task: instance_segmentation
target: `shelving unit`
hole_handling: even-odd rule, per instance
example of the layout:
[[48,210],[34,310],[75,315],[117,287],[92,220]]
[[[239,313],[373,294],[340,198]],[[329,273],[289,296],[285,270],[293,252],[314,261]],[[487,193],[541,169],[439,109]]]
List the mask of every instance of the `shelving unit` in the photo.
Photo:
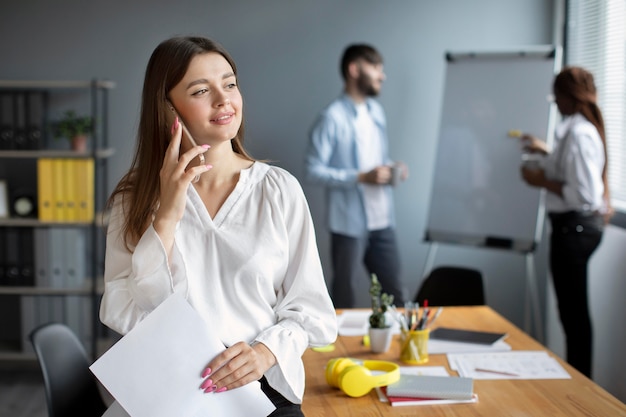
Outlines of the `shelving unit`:
[[[0,243],[0,360],[35,360],[27,337],[31,328],[49,321],[63,321],[71,326],[80,323],[80,329],[74,329],[83,340],[86,349],[94,358],[98,351],[98,341],[102,331],[98,316],[104,259],[104,208],[107,196],[107,161],[115,152],[108,145],[108,96],[115,83],[107,80],[67,81],[32,81],[0,80],[0,137],[0,147],[0,179],[6,182],[8,190],[6,201],[11,216],[0,219],[0,237],[5,241]],[[93,221],[41,221],[36,212],[26,217],[19,217],[12,208],[13,199],[20,193],[30,194],[37,202],[37,161],[43,158],[71,160],[82,159],[93,159],[93,205],[95,213]],[[64,111],[70,109],[90,114],[94,123],[88,153],[80,153],[67,149],[65,142],[53,141],[50,126]],[[20,265],[26,256],[31,260],[33,277],[19,275],[18,280],[7,283],[5,267],[13,244],[8,237],[12,233],[27,244],[19,243]],[[69,269],[61,269],[62,281],[55,281],[53,285],[41,284],[38,273],[51,274],[52,263],[59,261],[59,252],[65,261],[74,255],[78,267],[71,271],[82,276],[68,277]],[[20,149],[7,149],[6,131],[12,134],[33,135],[28,147],[13,146]],[[37,258],[42,251],[47,253],[46,258]],[[57,236],[65,236],[62,241],[54,241]],[[46,311],[55,313],[46,317]],[[71,251],[77,248],[81,253]]]

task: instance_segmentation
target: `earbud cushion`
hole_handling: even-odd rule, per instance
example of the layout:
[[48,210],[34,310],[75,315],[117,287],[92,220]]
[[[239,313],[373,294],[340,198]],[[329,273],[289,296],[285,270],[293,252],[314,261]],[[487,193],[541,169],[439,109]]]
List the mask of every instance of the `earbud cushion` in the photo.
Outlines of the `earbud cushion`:
[[360,365],[354,365],[345,368],[338,376],[338,386],[341,388],[343,392],[352,397],[360,397],[368,393],[376,386],[375,381],[371,374],[370,370]]
[[345,369],[350,366],[357,366],[357,364],[351,360],[347,358],[336,358],[329,361],[326,367],[326,379],[328,384],[333,387],[340,388],[338,378],[341,373]]

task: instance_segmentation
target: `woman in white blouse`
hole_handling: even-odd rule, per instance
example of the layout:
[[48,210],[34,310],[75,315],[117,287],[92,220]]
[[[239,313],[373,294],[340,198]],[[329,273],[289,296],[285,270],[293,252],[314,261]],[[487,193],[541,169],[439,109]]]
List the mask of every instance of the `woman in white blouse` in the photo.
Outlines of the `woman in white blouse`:
[[556,130],[556,145],[553,151],[549,152],[544,142],[531,135],[523,135],[522,140],[527,150],[546,155],[539,170],[523,166],[522,175],[527,184],[547,189],[546,206],[551,223],[550,252],[550,265],[558,306],[560,318],[566,337],[567,361],[585,375],[591,377],[592,349],[592,328],[588,305],[587,270],[589,259],[601,241],[604,225],[612,214],[606,173],[607,159],[604,120],[596,101],[596,88],[592,74],[581,67],[566,67],[556,77],[553,84],[553,91],[558,110],[564,117]]
[[[109,201],[112,207],[107,236],[105,267],[105,287],[100,313],[101,322],[124,335],[174,292],[182,293],[199,314],[207,320],[227,348],[206,365],[202,387],[208,393],[219,393],[259,380],[264,391],[278,408],[271,416],[303,416],[300,409],[304,388],[304,372],[301,356],[308,347],[325,345],[335,341],[337,330],[335,312],[325,284],[308,205],[298,180],[284,170],[253,159],[243,148],[243,105],[234,61],[222,47],[209,39],[196,37],[177,37],[162,42],[153,52],[145,73],[137,147],[131,167],[116,187]],[[195,143],[187,137],[185,126]]]

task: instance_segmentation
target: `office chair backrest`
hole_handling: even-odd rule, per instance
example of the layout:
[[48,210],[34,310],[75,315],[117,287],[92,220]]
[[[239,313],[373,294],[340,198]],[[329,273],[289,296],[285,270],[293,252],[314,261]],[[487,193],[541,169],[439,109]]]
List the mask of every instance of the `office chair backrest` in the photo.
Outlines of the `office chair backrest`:
[[426,279],[422,283],[415,299],[421,306],[427,299],[430,306],[479,305],[485,305],[485,300],[482,273],[478,270],[461,267],[456,267],[444,266],[433,269]]
[[90,363],[83,346],[71,329],[63,324],[51,323],[35,328],[29,336],[37,356],[43,376],[49,417],[70,417],[79,416],[83,417],[100,416],[105,412],[107,408],[100,394],[96,380],[89,368]]

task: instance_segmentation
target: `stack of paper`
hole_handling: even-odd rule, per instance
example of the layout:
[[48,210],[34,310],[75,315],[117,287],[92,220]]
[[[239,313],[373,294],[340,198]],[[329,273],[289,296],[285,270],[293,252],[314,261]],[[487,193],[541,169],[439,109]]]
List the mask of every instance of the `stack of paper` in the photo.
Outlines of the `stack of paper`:
[[[371,314],[371,310],[355,310],[357,311],[347,310],[337,316],[338,326],[338,334],[344,336],[362,336],[368,334],[369,324],[369,317]],[[391,326],[394,334],[399,334],[400,330],[398,322],[393,317],[392,313],[388,311],[386,314],[386,321],[389,326]]]

